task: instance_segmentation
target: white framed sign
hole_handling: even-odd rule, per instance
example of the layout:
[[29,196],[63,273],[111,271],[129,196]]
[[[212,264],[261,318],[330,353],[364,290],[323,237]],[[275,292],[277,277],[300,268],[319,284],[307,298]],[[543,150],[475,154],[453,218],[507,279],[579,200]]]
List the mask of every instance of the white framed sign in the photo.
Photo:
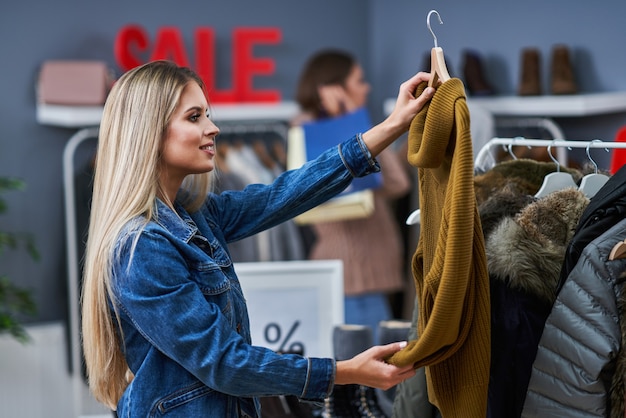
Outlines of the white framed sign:
[[275,351],[288,352],[300,352],[309,357],[334,357],[332,334],[334,326],[344,323],[343,262],[339,260],[312,260],[310,261],[256,262],[236,263],[235,267],[248,305],[252,341],[254,345],[267,347]]

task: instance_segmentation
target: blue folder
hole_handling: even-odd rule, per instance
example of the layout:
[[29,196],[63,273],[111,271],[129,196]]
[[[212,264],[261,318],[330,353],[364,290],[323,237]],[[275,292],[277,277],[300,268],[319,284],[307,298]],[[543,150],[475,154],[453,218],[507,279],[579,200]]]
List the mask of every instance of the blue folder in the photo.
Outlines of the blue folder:
[[[337,117],[330,118],[308,123],[302,125],[304,133],[306,156],[307,160],[312,160],[328,149],[350,138],[358,133],[362,133],[370,129],[372,125],[367,111],[364,107],[353,112]],[[380,187],[382,183],[382,176],[380,172],[359,178],[355,178],[351,184],[340,194],[345,194],[370,189],[374,189]]]

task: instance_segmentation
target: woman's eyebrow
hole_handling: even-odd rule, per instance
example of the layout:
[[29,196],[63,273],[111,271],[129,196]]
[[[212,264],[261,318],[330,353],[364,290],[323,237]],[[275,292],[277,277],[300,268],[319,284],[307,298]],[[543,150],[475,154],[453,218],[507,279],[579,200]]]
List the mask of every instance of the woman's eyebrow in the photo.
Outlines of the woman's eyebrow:
[[196,106],[192,106],[187,109],[186,109],[185,113],[186,113],[193,110],[196,111],[202,111],[204,107],[195,105]]

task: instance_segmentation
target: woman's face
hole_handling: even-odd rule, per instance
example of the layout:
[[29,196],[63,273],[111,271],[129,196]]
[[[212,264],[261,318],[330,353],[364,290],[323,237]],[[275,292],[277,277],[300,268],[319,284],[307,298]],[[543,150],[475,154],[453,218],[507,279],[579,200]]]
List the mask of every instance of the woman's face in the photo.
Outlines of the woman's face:
[[215,139],[220,130],[209,118],[207,101],[203,92],[199,85],[191,81],[184,89],[179,102],[168,127],[162,153],[161,180],[166,185],[177,188],[187,175],[208,172],[214,170],[215,144]]
[[359,64],[354,65],[345,82],[345,90],[355,106],[357,108],[365,106],[367,102],[367,97],[370,91],[370,85],[365,81],[363,69]]

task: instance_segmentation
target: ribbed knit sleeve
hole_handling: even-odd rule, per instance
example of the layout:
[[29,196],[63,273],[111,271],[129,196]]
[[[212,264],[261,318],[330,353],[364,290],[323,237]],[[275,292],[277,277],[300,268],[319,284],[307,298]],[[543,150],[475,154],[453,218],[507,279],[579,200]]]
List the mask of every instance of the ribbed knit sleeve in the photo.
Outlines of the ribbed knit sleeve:
[[[430,401],[439,408],[443,417],[486,417],[490,359],[490,314],[489,281],[483,236],[474,193],[473,155],[469,113],[462,82],[454,77],[441,85],[430,102],[414,119],[409,130],[407,161],[418,169],[421,222],[419,242],[413,257],[412,266],[419,309],[418,324],[418,340],[410,341],[407,347],[391,357],[388,362],[398,365],[414,364],[415,368],[425,366]],[[418,90],[417,95],[426,87],[424,83]]]

